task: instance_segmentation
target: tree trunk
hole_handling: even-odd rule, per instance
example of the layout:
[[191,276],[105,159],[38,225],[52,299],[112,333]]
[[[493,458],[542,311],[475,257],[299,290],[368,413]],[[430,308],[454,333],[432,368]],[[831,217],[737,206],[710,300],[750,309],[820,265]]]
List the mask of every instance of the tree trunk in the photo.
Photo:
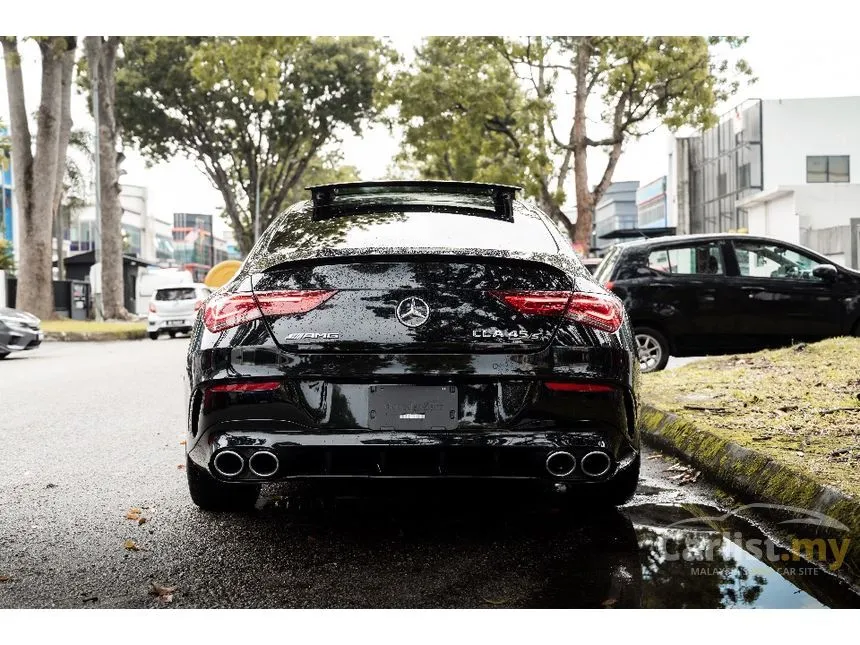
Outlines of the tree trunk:
[[586,255],[590,252],[593,228],[593,219],[594,201],[588,185],[587,157],[586,110],[588,94],[588,71],[591,54],[590,37],[581,37],[577,49],[575,64],[576,83],[574,113],[573,141],[574,174],[577,211],[577,219],[574,231],[574,243],[580,245],[582,254]]
[[98,36],[85,38],[86,55],[91,74],[97,76],[98,88],[98,105],[93,105],[93,110],[98,110],[99,126],[97,141],[100,156],[101,222],[102,305],[105,319],[128,319],[128,312],[124,305],[122,218],[118,165],[117,134],[114,108],[116,60],[120,37],[113,36],[106,39]]
[[66,160],[71,130],[73,125],[70,112],[71,92],[75,60],[76,45],[65,52],[62,59],[61,80],[61,101],[58,158],[56,178],[56,183],[53,207],[55,226],[57,264],[59,280],[65,280],[65,271],[63,253],[63,246],[65,223],[61,204],[65,194],[66,188],[64,182],[66,171]]
[[69,49],[74,50],[75,38],[59,37],[42,38],[39,42],[42,64],[40,104],[37,115],[36,150],[33,154],[24,96],[22,74],[16,39],[12,37],[2,38],[10,109],[10,123],[12,134],[12,160],[15,178],[15,190],[21,224],[20,250],[21,254],[16,301],[17,306],[42,318],[54,317],[52,274],[52,238],[54,207],[57,184],[57,166],[61,141],[63,93],[63,64]]

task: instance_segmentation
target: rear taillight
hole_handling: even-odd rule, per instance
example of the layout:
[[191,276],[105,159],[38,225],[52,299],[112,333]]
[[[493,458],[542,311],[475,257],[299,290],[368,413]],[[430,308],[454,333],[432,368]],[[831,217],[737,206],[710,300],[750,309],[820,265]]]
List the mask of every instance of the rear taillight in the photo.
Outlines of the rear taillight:
[[148,309],[150,313],[156,313],[156,309],[155,304],[151,302]]
[[514,309],[526,314],[553,315],[563,314],[567,318],[607,332],[614,332],[619,329],[623,320],[623,306],[617,298],[608,294],[597,294],[561,291],[529,291],[507,292],[492,291],[492,295],[502,300]]
[[253,382],[244,382],[213,385],[208,388],[208,392],[253,392],[270,391],[278,389],[281,385],[280,381],[257,381]]
[[281,316],[305,313],[312,310],[334,295],[337,291],[308,290],[304,291],[269,291],[265,292],[224,294],[210,298],[204,312],[204,324],[211,332],[220,332],[235,326],[255,320],[265,316]]
[[579,392],[586,393],[606,393],[616,391],[612,386],[588,383],[566,382],[546,382],[545,385],[548,389],[555,391]]
[[570,319],[607,332],[614,332],[619,329],[623,321],[624,312],[622,302],[612,295],[577,293],[573,293],[564,316]]

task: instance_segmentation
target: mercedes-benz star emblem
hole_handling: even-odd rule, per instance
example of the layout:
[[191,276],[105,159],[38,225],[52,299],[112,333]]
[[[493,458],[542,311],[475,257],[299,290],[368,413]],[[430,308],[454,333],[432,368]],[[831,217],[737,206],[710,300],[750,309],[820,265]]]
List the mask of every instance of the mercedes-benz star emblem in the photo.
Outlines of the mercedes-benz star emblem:
[[430,313],[429,305],[419,297],[410,297],[403,300],[397,305],[396,312],[396,316],[399,322],[408,327],[413,328],[420,326],[428,320]]

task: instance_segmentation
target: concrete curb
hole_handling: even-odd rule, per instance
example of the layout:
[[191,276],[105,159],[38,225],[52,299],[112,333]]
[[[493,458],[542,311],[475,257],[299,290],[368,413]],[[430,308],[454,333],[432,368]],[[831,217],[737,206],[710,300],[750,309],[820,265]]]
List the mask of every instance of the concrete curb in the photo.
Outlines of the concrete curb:
[[123,330],[119,331],[85,332],[45,332],[43,340],[50,341],[75,342],[117,341],[128,340],[138,340],[146,338],[147,334],[146,330]]
[[640,416],[640,426],[643,440],[656,448],[682,458],[690,463],[719,485],[754,502],[796,507],[821,513],[841,522],[849,528],[848,532],[801,524],[795,537],[799,539],[832,538],[847,538],[849,542],[843,568],[839,573],[856,580],[860,577],[860,501],[830,486],[824,485],[805,474],[756,451],[743,447],[676,415],[662,411],[649,405],[643,405]]

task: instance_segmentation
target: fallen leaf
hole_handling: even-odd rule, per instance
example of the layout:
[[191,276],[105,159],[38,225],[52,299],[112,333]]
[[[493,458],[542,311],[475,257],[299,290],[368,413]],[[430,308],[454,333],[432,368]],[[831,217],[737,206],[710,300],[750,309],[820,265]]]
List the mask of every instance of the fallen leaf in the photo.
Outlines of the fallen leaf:
[[56,488],[57,486],[58,485],[51,483],[49,483],[46,485],[46,489]]
[[147,522],[147,519],[144,517],[140,517],[138,520],[138,525],[142,525]]
[[180,442],[180,445],[187,445],[187,441],[185,440],[184,440]]
[[178,588],[175,586],[168,586],[159,584],[151,581],[150,584],[151,585],[149,593],[151,595],[157,596],[158,601],[164,603],[164,604],[171,603],[173,599],[173,595]]
[[607,599],[601,603],[604,607],[610,607],[614,606],[617,602],[617,599],[613,598],[608,598],[610,599]]
[[0,583],[8,582],[12,579],[9,576],[1,575],[0,576]]
[[177,469],[179,469],[181,470],[185,468],[185,465],[183,464],[179,464],[178,466],[177,464]]
[[85,598],[81,601],[84,603],[91,602],[98,602],[98,600],[99,600],[97,596],[92,596],[90,597]]
[[124,541],[123,545],[126,550],[135,551],[140,551],[141,549],[133,539],[128,539]]

